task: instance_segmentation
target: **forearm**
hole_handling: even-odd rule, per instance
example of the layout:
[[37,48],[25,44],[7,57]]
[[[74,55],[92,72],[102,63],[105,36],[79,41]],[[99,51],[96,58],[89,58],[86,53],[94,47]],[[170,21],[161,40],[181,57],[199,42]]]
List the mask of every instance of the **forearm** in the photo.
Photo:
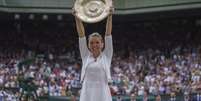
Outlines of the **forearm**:
[[112,31],[112,14],[110,14],[107,19],[106,28],[105,36],[107,36],[111,35]]
[[75,16],[76,26],[79,37],[84,37],[85,35],[85,31],[84,26],[81,20],[76,17]]

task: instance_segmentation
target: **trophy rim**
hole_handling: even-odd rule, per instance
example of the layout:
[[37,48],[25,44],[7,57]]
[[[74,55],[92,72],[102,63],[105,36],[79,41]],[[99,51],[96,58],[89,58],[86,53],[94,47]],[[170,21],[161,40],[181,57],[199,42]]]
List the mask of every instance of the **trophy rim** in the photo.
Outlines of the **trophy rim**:
[[[101,21],[106,18],[109,14],[110,7],[112,7],[112,0],[105,0],[105,5],[104,10],[99,16],[95,17],[90,17],[85,14],[84,13],[83,8],[85,8],[81,6],[81,2],[78,0],[76,0],[74,6],[75,11],[77,12],[76,15],[81,21],[88,23],[96,23]],[[82,1],[84,0],[80,0]]]

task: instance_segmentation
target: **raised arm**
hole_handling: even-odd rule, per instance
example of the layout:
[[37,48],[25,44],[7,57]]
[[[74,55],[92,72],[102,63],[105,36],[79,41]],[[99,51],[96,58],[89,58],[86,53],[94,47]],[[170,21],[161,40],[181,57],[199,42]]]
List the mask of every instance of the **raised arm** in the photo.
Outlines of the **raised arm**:
[[84,37],[85,35],[85,30],[84,26],[82,22],[79,18],[78,19],[76,15],[75,17],[76,25],[76,27],[79,37]]
[[113,54],[113,45],[111,33],[112,33],[112,14],[114,9],[112,8],[114,7],[111,7],[109,16],[108,16],[106,25],[105,40],[105,46],[104,53],[105,53],[107,57],[111,59]]
[[105,36],[107,36],[111,35],[112,29],[112,12],[114,11],[111,11],[112,9],[111,7],[110,11],[110,13],[107,19],[106,28]]
[[79,47],[82,60],[86,58],[86,57],[89,53],[88,46],[87,48],[87,43],[85,35],[85,31],[83,23],[76,15],[76,13],[74,9],[73,10],[73,14],[75,17],[76,27],[79,37]]

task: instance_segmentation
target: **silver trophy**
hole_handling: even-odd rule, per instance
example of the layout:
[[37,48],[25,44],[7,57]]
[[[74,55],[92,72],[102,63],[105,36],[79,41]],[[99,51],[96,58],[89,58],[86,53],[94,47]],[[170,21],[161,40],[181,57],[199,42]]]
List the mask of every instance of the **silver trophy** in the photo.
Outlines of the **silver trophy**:
[[109,14],[110,7],[112,7],[112,0],[76,0],[74,6],[75,11],[77,12],[76,15],[78,18],[84,22],[89,23],[95,23],[100,21],[107,17]]

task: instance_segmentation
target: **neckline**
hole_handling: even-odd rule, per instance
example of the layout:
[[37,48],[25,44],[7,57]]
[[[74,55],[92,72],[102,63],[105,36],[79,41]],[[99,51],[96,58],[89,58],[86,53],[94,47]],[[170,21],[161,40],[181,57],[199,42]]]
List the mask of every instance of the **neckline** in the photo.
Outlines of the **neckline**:
[[90,53],[90,57],[92,57],[95,61],[99,60],[100,56],[101,58],[103,53],[102,52],[95,58],[91,52]]

